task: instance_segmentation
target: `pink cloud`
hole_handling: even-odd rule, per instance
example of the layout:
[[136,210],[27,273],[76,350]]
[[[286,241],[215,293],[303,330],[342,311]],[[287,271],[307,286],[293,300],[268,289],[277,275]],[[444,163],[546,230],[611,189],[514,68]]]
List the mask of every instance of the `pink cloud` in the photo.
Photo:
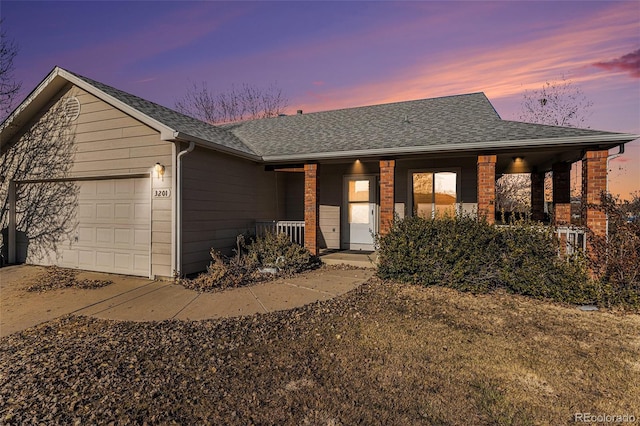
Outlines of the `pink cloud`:
[[312,85],[317,86],[322,86],[326,83],[323,81],[314,81],[313,80]]
[[592,65],[610,71],[617,71],[628,72],[633,78],[640,78],[640,48],[635,51],[627,54],[615,59],[609,61],[597,62]]
[[341,87],[323,93],[325,101],[312,100],[305,105],[306,110],[324,110],[339,107],[371,104],[483,91],[492,99],[517,96],[527,89],[536,89],[547,80],[557,78],[568,73],[570,78],[577,83],[584,83],[601,79],[601,74],[586,72],[598,57],[616,57],[623,35],[637,32],[636,8],[632,3],[613,4],[607,11],[599,11],[587,19],[577,19],[555,30],[535,39],[510,43],[499,46],[493,45],[481,50],[476,47],[465,50],[457,50],[431,57],[389,75],[383,80],[371,81],[347,88]]

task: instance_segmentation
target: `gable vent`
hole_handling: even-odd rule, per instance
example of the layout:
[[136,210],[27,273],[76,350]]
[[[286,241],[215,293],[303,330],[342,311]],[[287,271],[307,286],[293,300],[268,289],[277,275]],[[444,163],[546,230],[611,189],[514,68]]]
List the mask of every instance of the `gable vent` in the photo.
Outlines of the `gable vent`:
[[77,97],[73,96],[65,99],[63,106],[63,112],[67,120],[72,121],[76,120],[80,113],[80,103]]

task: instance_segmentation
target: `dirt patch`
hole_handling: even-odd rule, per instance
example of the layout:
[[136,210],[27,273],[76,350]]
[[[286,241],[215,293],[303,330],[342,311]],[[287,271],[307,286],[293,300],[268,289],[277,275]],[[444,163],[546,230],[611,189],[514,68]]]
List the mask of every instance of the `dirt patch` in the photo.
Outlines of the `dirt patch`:
[[614,315],[604,311],[591,312],[505,294],[475,296],[446,289],[395,285],[374,279],[346,295],[292,310],[232,319],[192,322],[166,321],[155,323],[112,322],[82,317],[67,317],[0,339],[0,421],[11,424],[34,423],[141,423],[330,425],[349,424],[567,424],[576,412],[640,415],[637,403],[640,399],[640,372],[632,366],[640,359],[640,315]]

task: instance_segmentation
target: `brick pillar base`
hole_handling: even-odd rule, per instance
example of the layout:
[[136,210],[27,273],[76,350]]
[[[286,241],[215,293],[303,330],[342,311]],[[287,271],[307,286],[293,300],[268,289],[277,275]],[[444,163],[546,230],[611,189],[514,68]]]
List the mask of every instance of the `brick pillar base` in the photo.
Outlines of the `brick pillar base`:
[[535,221],[544,221],[544,184],[545,176],[544,172],[531,172],[531,219]]
[[582,192],[583,222],[594,234],[601,236],[606,235],[607,221],[605,213],[588,206],[600,204],[600,197],[602,192],[606,191],[607,187],[607,164],[608,150],[600,151],[587,151],[582,161],[583,172],[582,173]]
[[556,226],[570,225],[571,221],[570,186],[570,179],[571,163],[557,163],[552,165],[553,197],[553,219]]
[[304,246],[314,255],[318,255],[318,246],[317,241],[319,222],[318,189],[318,164],[304,164],[305,177],[304,210],[305,231],[304,238]]
[[495,201],[496,197],[495,178],[495,164],[497,160],[497,155],[482,155],[478,156],[477,165],[478,195],[478,215],[480,218],[485,217],[488,223],[492,224],[495,223]]
[[394,192],[395,160],[380,160],[380,215],[379,234],[384,235],[390,231],[394,218],[394,202],[395,204]]

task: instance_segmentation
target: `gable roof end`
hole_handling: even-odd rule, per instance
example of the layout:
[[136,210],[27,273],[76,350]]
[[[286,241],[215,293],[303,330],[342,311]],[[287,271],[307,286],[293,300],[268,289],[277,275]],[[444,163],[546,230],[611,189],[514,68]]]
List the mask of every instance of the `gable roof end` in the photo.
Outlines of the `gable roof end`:
[[0,135],[3,141],[7,141],[39,111],[46,103],[52,97],[68,83],[72,83],[84,90],[159,132],[162,140],[194,142],[199,145],[210,149],[214,149],[260,162],[261,158],[234,135],[220,128],[182,114],[160,105],[112,87],[80,75],[70,72],[59,67],[55,67],[51,72],[0,126]]

